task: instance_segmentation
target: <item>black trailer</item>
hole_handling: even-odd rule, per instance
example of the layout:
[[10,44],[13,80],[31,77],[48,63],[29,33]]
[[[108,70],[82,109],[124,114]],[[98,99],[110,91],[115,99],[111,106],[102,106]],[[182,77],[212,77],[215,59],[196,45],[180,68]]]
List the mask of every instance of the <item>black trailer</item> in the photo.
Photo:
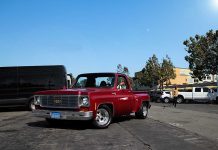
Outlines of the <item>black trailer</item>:
[[67,80],[67,75],[65,67],[61,65],[55,65],[51,66],[29,66],[7,67],[0,67],[0,107],[8,107],[27,106],[27,108],[31,110],[34,108],[33,101],[33,93],[37,91],[47,90],[58,89],[69,87]]

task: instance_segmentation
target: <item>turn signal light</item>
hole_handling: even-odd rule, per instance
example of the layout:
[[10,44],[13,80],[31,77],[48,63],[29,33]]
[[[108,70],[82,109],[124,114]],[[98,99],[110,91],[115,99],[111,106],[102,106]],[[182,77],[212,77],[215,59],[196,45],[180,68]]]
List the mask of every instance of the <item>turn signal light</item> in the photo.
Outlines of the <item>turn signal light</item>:
[[80,111],[89,111],[89,109],[87,108],[80,108]]

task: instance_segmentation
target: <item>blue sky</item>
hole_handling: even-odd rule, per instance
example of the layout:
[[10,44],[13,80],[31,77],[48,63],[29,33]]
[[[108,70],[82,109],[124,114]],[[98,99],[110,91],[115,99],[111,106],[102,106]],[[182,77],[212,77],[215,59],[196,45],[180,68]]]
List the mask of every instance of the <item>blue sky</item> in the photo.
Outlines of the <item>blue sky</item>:
[[118,64],[129,67],[130,75],[133,76],[135,71],[140,71],[145,65],[148,58],[155,54],[160,60],[168,54],[176,67],[188,67],[188,63],[184,59],[186,53],[183,41],[196,34],[205,34],[209,29],[218,30],[218,8],[216,4],[211,2],[217,0],[125,0],[24,0],[0,0],[0,66],[39,65],[47,65],[62,64],[66,66],[67,70],[75,76],[81,73],[92,72],[115,72]]

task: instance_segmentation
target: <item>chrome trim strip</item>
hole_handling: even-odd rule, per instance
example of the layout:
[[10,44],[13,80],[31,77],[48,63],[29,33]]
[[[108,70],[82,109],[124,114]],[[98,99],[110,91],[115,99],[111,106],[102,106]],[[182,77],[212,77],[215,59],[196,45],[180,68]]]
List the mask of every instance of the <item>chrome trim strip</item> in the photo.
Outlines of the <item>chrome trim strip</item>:
[[93,117],[93,112],[91,111],[83,112],[85,111],[65,111],[51,110],[53,111],[49,110],[34,110],[32,111],[34,116],[37,117],[47,118],[51,118],[51,112],[60,112],[61,116],[60,120],[91,120]]

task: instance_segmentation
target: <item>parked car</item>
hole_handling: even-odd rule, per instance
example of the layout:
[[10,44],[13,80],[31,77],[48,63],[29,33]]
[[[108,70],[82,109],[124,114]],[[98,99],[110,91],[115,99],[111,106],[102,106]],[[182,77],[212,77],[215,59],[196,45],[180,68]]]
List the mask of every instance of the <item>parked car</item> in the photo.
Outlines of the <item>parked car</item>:
[[161,92],[161,96],[160,97],[161,101],[165,103],[170,103],[168,102],[172,101],[172,96],[171,91],[165,91],[165,90]]
[[172,100],[171,91],[164,90],[162,91],[158,90],[154,91],[153,90],[149,92],[150,98],[151,96],[151,101],[154,102],[161,102],[168,103]]
[[153,90],[149,92],[150,98],[152,102],[161,102],[160,98],[162,93],[161,91],[159,91]]
[[65,67],[61,65],[56,65],[52,66],[30,66],[8,67],[0,67],[0,107],[10,107],[27,106],[27,108],[31,110],[35,107],[33,104],[34,99],[33,97],[33,93],[37,91],[47,90],[52,89],[59,89],[68,87],[67,83],[68,83],[72,82],[70,81],[67,82],[67,75]]
[[198,102],[209,102],[210,100],[208,93],[209,93],[209,88],[205,87],[194,87],[190,89],[180,89],[178,94],[177,103],[181,103],[185,101],[187,102],[191,101]]
[[125,115],[129,115],[131,113],[135,113],[136,118],[145,119],[148,113],[148,108],[150,108],[150,98],[147,92],[132,91],[129,81],[126,75],[121,74],[117,73],[91,73],[87,74],[82,74],[77,77],[72,89],[52,90],[37,92],[35,94],[35,109],[32,113],[36,116],[44,118],[50,123],[55,120],[92,120],[94,126],[98,128],[105,128],[109,126],[111,122],[113,117]]

